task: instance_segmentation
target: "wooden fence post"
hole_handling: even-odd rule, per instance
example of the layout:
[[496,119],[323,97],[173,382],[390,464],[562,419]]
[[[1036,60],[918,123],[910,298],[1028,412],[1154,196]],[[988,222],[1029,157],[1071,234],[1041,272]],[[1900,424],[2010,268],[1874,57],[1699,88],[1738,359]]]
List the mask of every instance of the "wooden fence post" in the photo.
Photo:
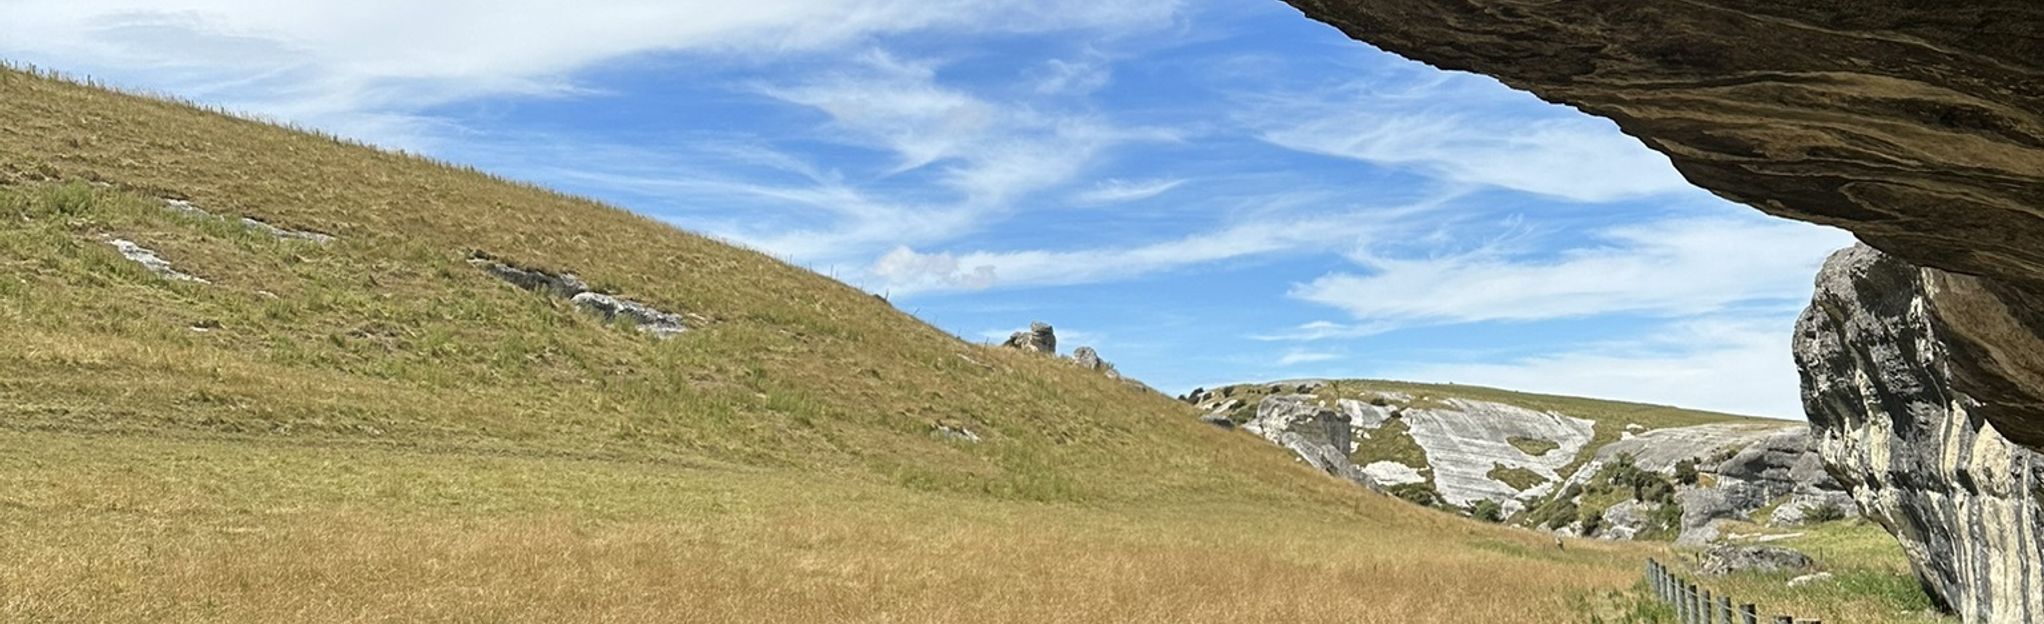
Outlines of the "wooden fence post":
[[1698,600],[1703,590],[1700,585],[1693,583],[1688,584],[1687,602],[1688,606],[1687,610],[1692,624],[1698,621],[1700,614],[1699,604]]
[[1713,616],[1713,608],[1715,601],[1713,597],[1712,592],[1707,589],[1701,589],[1698,602],[1699,609],[1698,610],[1700,617],[1696,618],[1700,624],[1712,624]]

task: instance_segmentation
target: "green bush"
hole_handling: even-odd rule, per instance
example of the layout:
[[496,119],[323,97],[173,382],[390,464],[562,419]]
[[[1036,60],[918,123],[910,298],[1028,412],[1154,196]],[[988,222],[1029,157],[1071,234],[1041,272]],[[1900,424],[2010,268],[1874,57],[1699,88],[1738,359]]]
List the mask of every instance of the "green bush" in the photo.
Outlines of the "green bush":
[[1551,509],[1551,515],[1545,524],[1549,529],[1558,529],[1568,525],[1576,520],[1577,508],[1575,503],[1567,501],[1561,501]]
[[1602,521],[1603,509],[1591,507],[1581,507],[1576,517],[1582,524],[1581,535],[1588,536],[1594,535],[1601,526]]
[[1483,500],[1477,502],[1472,509],[1472,517],[1489,522],[1500,522],[1503,518],[1503,509],[1497,502],[1489,500]]
[[1432,487],[1425,483],[1409,483],[1391,487],[1388,491],[1392,495],[1412,503],[1424,506],[1435,506],[1439,501],[1438,495]]
[[1698,460],[1694,458],[1679,461],[1674,467],[1674,475],[1677,482],[1684,485],[1694,485],[1699,481]]
[[1848,515],[1846,511],[1838,506],[1830,504],[1824,504],[1810,508],[1804,513],[1803,524],[1816,524],[1841,520],[1845,519]]

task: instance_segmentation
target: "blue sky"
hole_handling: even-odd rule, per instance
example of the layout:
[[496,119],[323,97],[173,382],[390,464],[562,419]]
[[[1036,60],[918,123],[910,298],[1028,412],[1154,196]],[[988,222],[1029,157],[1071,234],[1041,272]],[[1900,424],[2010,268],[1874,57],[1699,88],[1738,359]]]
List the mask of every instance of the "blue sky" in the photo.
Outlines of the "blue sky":
[[1352,376],[1472,383],[1798,418],[1789,333],[1823,255],[1850,242],[1842,232],[1770,218],[1688,186],[1664,158],[1599,120],[1472,75],[1442,72],[1355,43],[1277,2],[1118,0],[768,0],[716,2],[117,0],[10,0],[0,7],[0,56],[134,88],[163,92],[438,157],[598,199],[754,248],[890,297],[900,307],[970,340],[994,340],[1034,319],[1057,325],[1065,348],[1091,344],[1125,372],[1171,393],[1227,381]]

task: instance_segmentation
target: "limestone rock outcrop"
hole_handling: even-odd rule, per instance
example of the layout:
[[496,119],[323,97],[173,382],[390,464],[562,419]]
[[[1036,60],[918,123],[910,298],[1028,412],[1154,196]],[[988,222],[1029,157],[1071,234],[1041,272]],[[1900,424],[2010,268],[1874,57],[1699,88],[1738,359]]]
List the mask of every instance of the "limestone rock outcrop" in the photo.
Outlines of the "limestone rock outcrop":
[[1257,405],[1255,417],[1243,425],[1243,429],[1263,437],[1294,452],[1302,461],[1326,473],[1372,487],[1377,485],[1351,461],[1352,435],[1348,420],[1337,412],[1317,404],[1313,397],[1301,395],[1279,395],[1266,398]]
[[1027,330],[1015,332],[1004,342],[1003,346],[1044,354],[1057,354],[1055,330],[1049,323],[1040,322],[1032,322]]
[[1121,376],[1113,364],[1101,358],[1092,347],[1080,346],[1073,351],[1072,359],[1074,363],[1082,368],[1100,373],[1111,378],[1119,379]]
[[[1790,423],[1732,422],[1649,429],[1635,423],[1603,422],[1492,401],[1353,388],[1325,380],[1295,380],[1195,389],[1180,398],[1199,407],[1206,423],[1232,423],[1284,446],[1315,467],[1387,492],[1417,494],[1412,499],[1472,513],[1479,504],[1495,504],[1502,519],[1570,534],[1613,539],[1680,535],[1686,542],[1703,543],[1718,539],[1720,522],[1763,520],[1754,516],[1765,507],[1815,509],[1827,503],[1840,512],[1853,508],[1841,485],[1819,467],[1806,426]],[[1618,466],[1655,475],[1666,491],[1654,498],[1613,503],[1583,491]],[[1711,476],[1711,484],[1675,484],[1679,465]],[[1600,427],[1616,428],[1626,436],[1619,440],[1592,444]],[[1783,523],[1797,524],[1824,514],[1777,513]]]
[[199,283],[209,283],[208,280],[180,271],[173,267],[169,261],[163,258],[155,251],[128,240],[116,238],[106,241],[123,257],[143,267],[152,273],[172,281],[183,281]]
[[709,319],[665,311],[647,304],[592,290],[589,285],[573,273],[558,273],[518,266],[477,252],[467,261],[473,266],[519,288],[566,299],[575,307],[609,321],[622,322],[658,339],[670,339],[692,329],[691,320],[696,327],[707,323]]
[[1956,386],[1948,328],[1932,310],[1936,290],[1947,282],[1935,270],[1919,268],[1863,245],[1833,254],[1819,276],[1813,302],[1798,321],[1794,352],[1802,373],[1803,399],[1822,456],[1865,513],[1897,536],[1926,586],[1968,622],[1998,624],[2044,621],[2044,456],[2008,441],[1978,413],[1979,403]]
[[1806,554],[1786,548],[1767,546],[1718,545],[1707,550],[1701,556],[1699,571],[1704,574],[1722,575],[1740,572],[1791,572],[1807,570],[1815,565],[1814,560]]
[[1491,75],[1509,86],[1613,120],[1622,130],[1666,155],[1691,183],[1772,214],[1845,228],[1870,245],[1920,267],[1939,269],[1924,300],[1941,321],[1950,385],[1974,399],[1969,414],[1993,423],[2002,436],[2035,450],[2044,449],[2044,198],[2044,36],[2044,4],[2029,0],[1798,2],[1755,0],[1628,1],[1622,0],[1287,0],[1292,6],[1356,39],[1430,65]]

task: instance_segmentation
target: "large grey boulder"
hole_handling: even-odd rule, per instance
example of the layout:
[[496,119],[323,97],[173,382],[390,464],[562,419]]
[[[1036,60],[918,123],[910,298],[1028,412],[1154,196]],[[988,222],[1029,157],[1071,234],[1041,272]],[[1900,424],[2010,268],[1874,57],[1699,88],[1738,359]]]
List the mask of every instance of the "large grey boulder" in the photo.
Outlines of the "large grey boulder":
[[1110,378],[1120,380],[1121,376],[1113,364],[1101,358],[1093,348],[1088,346],[1080,346],[1073,351],[1072,361],[1082,368],[1100,373]]
[[1706,550],[1700,557],[1699,572],[1709,575],[1722,575],[1740,572],[1798,572],[1808,570],[1814,566],[1814,561],[1806,554],[1786,548],[1767,546],[1749,546],[1719,545]]
[[2044,457],[2006,440],[1976,413],[1973,398],[1954,389],[1944,325],[1930,312],[1932,293],[1941,283],[1933,274],[1861,245],[1832,255],[1819,275],[1814,301],[1798,321],[1794,352],[1802,375],[1803,399],[1821,456],[1866,514],[1897,536],[1919,576],[1936,597],[1972,624],[2011,624],[2044,621],[2044,493]]
[[1606,539],[1623,540],[1633,539],[1646,528],[1650,521],[1650,515],[1661,507],[1659,503],[1627,500],[1609,506],[1604,512],[1596,534],[1592,536]]
[[1677,495],[1677,502],[1682,510],[1680,530],[1677,540],[1678,544],[1697,545],[1714,541],[1719,537],[1718,521],[1744,519],[1747,513],[1765,505],[1768,500],[1766,489],[1760,485],[1733,480],[1725,480],[1712,487],[1685,487]]
[[1045,322],[1031,322],[1029,329],[1022,331],[1015,332],[1005,341],[1003,346],[1020,349],[1026,351],[1047,354],[1056,354],[1056,339],[1053,327]]

